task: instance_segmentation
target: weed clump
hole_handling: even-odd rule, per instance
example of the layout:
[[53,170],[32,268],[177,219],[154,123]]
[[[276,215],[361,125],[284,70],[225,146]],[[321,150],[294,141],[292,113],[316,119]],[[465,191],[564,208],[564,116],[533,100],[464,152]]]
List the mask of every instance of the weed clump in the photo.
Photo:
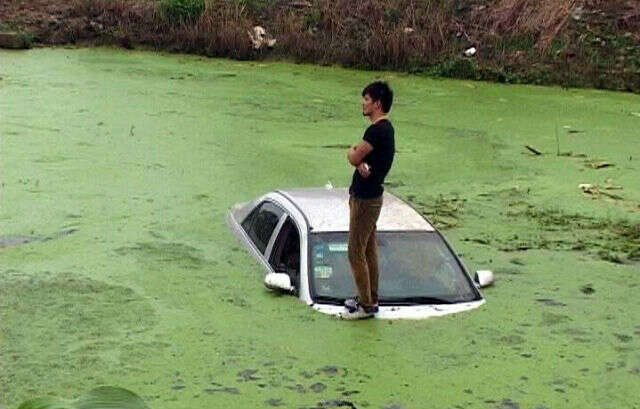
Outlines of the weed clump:
[[205,10],[205,5],[204,0],[162,0],[158,7],[159,12],[163,19],[171,23],[191,23],[197,21]]
[[435,72],[439,75],[446,77],[462,79],[468,79],[473,80],[479,77],[478,71],[473,61],[469,59],[459,57],[444,62],[435,67]]
[[591,253],[602,260],[618,264],[636,263],[640,258],[640,224],[627,220],[614,221],[592,218],[578,214],[569,214],[553,209],[537,209],[530,207],[524,211],[509,214],[510,219],[524,218],[538,227],[537,232],[526,238],[524,244],[513,240],[507,243],[503,243],[501,250],[506,251],[515,251],[535,248],[540,249],[586,251]]
[[417,199],[415,195],[409,195],[405,198],[413,207],[438,228],[444,230],[459,227],[466,199],[462,198],[457,195],[449,196],[440,195],[434,198],[429,198],[425,201]]

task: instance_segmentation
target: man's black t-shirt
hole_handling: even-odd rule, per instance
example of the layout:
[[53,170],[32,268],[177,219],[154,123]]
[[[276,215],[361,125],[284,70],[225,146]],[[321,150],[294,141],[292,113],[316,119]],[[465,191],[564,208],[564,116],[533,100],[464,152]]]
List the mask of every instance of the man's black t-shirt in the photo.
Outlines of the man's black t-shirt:
[[351,195],[361,199],[377,198],[381,196],[383,192],[383,182],[392,165],[395,151],[394,129],[390,121],[386,119],[382,119],[368,127],[362,139],[373,145],[373,150],[362,160],[370,166],[371,173],[368,178],[363,178],[356,169],[353,175],[351,187],[349,191]]

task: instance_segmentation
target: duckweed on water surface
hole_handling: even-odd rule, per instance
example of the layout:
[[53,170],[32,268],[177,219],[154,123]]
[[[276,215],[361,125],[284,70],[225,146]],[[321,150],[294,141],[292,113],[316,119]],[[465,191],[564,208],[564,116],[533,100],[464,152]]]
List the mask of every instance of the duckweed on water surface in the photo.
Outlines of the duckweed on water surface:
[[[640,323],[638,319],[640,192],[640,99],[630,94],[427,79],[394,73],[377,73],[281,63],[252,63],[104,49],[41,49],[18,53],[0,51],[1,224],[0,241],[0,404],[12,409],[29,399],[45,396],[73,399],[105,384],[133,390],[153,409],[222,407],[493,408],[637,408],[640,379]],[[390,80],[397,94],[393,112],[398,150],[387,188],[408,201],[441,228],[471,269],[493,269],[498,282],[484,292],[488,303],[473,311],[420,321],[341,322],[313,311],[292,298],[271,294],[262,287],[260,266],[241,248],[224,223],[229,206],[276,188],[349,184],[351,172],[344,155],[345,147],[359,139],[367,124],[358,111],[361,87],[378,76]],[[584,166],[605,160],[609,166]],[[535,156],[525,144],[542,153]]]

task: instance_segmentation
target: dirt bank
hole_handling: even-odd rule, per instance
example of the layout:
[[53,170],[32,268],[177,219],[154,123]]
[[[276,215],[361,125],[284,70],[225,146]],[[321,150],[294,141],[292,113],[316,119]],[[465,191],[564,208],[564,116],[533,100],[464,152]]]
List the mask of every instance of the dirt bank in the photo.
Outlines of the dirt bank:
[[[76,0],[71,2],[60,0],[6,0],[0,7],[0,28],[16,30],[25,34],[31,42],[43,44],[65,44],[79,42],[93,44],[117,44],[127,48],[141,47],[242,59],[274,58],[368,69],[392,69],[447,77],[613,89],[640,92],[640,2],[636,0],[499,0],[445,1],[393,0],[385,2],[370,0],[257,1],[167,0]],[[277,40],[276,49],[256,52],[252,48],[246,30],[257,24],[264,26]],[[465,56],[464,52],[472,47],[476,49],[474,56]]]

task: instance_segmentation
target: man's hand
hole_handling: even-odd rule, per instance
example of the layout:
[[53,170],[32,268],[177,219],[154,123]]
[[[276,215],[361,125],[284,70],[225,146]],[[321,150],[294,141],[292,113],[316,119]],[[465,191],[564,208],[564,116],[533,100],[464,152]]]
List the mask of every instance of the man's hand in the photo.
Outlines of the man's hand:
[[361,162],[357,167],[357,169],[360,175],[364,178],[366,178],[370,176],[371,172],[369,165],[367,163]]

